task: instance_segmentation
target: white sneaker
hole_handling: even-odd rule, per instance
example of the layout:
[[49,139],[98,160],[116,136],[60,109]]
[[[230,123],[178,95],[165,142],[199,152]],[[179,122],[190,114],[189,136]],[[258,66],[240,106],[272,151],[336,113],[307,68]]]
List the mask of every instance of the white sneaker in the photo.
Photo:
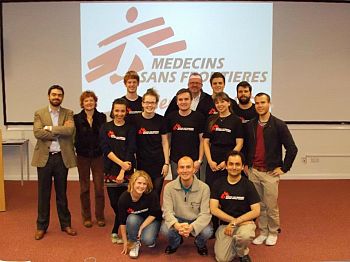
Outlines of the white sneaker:
[[153,244],[148,246],[150,248],[154,248],[156,245],[155,241]]
[[138,258],[139,254],[140,247],[141,245],[140,241],[137,241],[132,248],[131,248],[129,253],[129,257],[134,259]]
[[256,245],[260,245],[263,244],[268,237],[265,235],[259,235],[259,236],[255,238],[252,242],[252,243]]
[[111,236],[111,240],[113,244],[123,244],[123,239],[119,237],[116,233],[112,233]]
[[272,246],[276,245],[277,239],[278,238],[277,235],[273,235],[269,234],[265,242],[266,245],[268,246]]

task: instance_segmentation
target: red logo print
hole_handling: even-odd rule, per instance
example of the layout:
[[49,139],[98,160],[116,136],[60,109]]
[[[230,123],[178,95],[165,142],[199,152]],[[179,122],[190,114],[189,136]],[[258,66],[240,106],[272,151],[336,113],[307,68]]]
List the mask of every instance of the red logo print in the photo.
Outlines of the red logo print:
[[217,113],[216,109],[215,108],[211,108],[208,114],[212,115],[213,114]]
[[[178,41],[162,44],[159,43],[165,41],[174,36],[173,28],[169,27],[158,29],[155,28],[165,25],[164,17],[159,17],[137,24],[135,24],[106,38],[98,43],[99,48],[109,45],[117,41],[121,42],[119,45],[100,55],[92,59],[88,63],[88,67],[90,71],[85,75],[87,82],[91,82],[104,76],[110,74],[109,78],[111,83],[114,84],[122,80],[122,76],[118,75],[116,71],[124,52],[128,41],[127,37],[147,30],[156,29],[152,31],[144,34],[137,38],[153,56],[167,56],[171,54],[185,50],[187,48],[185,40]],[[130,62],[129,70],[134,70],[138,72],[144,69],[144,65],[141,58],[135,53],[134,57],[131,57]],[[127,10],[126,17],[127,22],[132,23],[138,18],[138,10],[134,7],[132,7]]]
[[173,127],[173,130],[177,130],[177,129],[181,128],[181,125],[177,123],[177,125],[176,123]]
[[127,213],[131,214],[135,211],[131,208],[128,208],[127,211]]
[[229,193],[225,191],[221,194],[220,198],[222,199],[226,199],[226,196],[229,196]]
[[138,134],[142,134],[146,131],[148,131],[144,128],[140,128],[138,131]]
[[211,130],[212,132],[216,130],[219,126],[216,124],[212,126]]
[[108,137],[112,138],[116,136],[115,135],[113,131],[111,129],[109,132],[108,130],[108,135],[107,133]]

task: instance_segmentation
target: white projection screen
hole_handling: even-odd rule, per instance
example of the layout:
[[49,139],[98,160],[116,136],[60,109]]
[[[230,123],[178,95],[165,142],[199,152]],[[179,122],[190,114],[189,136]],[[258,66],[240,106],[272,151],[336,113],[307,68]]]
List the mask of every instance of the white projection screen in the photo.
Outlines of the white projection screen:
[[201,73],[205,82],[203,88],[206,92],[211,93],[209,78],[213,71],[223,72],[226,77],[226,91],[233,99],[236,94],[235,89],[238,82],[244,80],[251,82],[254,93],[266,92],[272,95],[272,113],[286,121],[306,123],[323,122],[337,123],[350,121],[347,105],[350,94],[348,77],[350,72],[350,5],[345,3],[289,3],[208,1],[202,2],[151,1],[147,2],[95,2],[36,2],[2,3],[2,29],[3,69],[2,80],[5,124],[32,124],[34,110],[47,104],[47,90],[50,85],[58,83],[65,88],[64,106],[79,112],[79,96],[83,90],[94,90],[99,97],[98,110],[109,111],[112,100],[125,94],[122,76],[129,68],[138,71],[141,77],[139,92],[141,96],[149,87],[154,87],[161,95],[158,111],[161,115],[178,89],[186,87],[189,74],[194,71]]

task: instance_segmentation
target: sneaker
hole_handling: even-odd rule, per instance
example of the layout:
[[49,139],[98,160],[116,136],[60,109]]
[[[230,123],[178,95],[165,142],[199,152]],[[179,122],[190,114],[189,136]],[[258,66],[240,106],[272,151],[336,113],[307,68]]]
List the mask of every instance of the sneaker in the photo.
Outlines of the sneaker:
[[119,237],[116,233],[112,233],[111,236],[111,240],[113,244],[123,244],[123,239]]
[[265,242],[266,245],[268,246],[272,246],[276,245],[277,239],[278,238],[277,235],[273,235],[269,234]]
[[129,257],[134,259],[138,258],[139,254],[140,247],[141,245],[140,241],[136,241],[138,242],[135,242],[134,246],[130,249],[129,256]]
[[150,248],[154,248],[156,245],[155,241],[153,244],[148,246]]
[[260,245],[264,243],[267,238],[267,236],[265,235],[259,235],[259,236],[255,238],[252,242],[252,243],[256,245]]
[[244,256],[239,258],[240,262],[251,262],[251,260],[249,256],[250,255],[246,255]]

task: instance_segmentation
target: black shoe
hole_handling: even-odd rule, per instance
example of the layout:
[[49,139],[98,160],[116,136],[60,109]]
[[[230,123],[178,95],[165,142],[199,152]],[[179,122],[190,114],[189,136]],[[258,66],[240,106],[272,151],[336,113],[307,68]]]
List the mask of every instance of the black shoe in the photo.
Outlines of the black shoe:
[[183,242],[183,238],[181,237],[180,243],[178,247],[174,248],[173,248],[169,245],[166,247],[165,252],[167,254],[171,254],[176,252],[178,248]]
[[251,262],[251,260],[249,256],[250,255],[246,255],[244,256],[239,258],[241,262]]
[[197,251],[199,255],[203,256],[207,256],[208,254],[208,250],[206,246],[205,246],[201,248],[197,247]]
[[176,252],[177,250],[177,246],[176,248],[172,248],[170,247],[172,246],[168,245],[165,250],[166,255],[167,254],[171,254]]

